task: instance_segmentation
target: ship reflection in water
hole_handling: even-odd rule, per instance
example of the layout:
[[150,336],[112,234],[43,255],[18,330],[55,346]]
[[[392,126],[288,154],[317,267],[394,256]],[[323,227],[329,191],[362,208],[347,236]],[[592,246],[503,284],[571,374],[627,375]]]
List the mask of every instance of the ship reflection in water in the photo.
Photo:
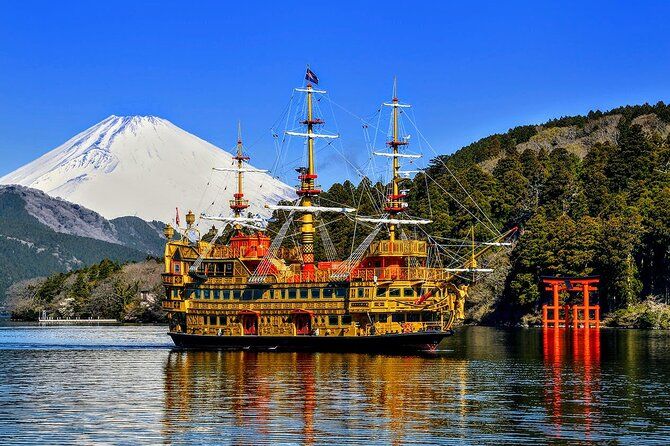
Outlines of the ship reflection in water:
[[[542,438],[595,442],[659,438],[670,433],[666,420],[670,405],[664,397],[670,388],[667,360],[669,352],[658,349],[668,346],[669,336],[637,332],[605,331],[607,355],[601,355],[601,330],[502,331],[484,328],[468,328],[456,335],[447,345],[453,350],[441,357],[419,357],[330,354],[172,351],[166,361],[164,435],[167,441],[178,443],[191,439],[196,425],[198,438],[208,441],[238,444],[261,443],[333,444],[337,443],[424,444],[448,441],[522,443]],[[601,362],[608,358],[608,372],[603,374]]]
[[[390,445],[431,439],[445,419],[436,413],[457,402],[462,408],[467,386],[467,362],[463,360],[447,360],[348,354],[332,354],[172,351],[166,362],[165,384],[166,390],[165,434],[169,441],[179,442],[187,440],[194,426],[210,426],[210,430],[201,428],[199,434],[208,440],[244,444],[261,442],[270,435],[273,443],[282,442],[309,444],[350,441],[364,443],[374,439]],[[453,407],[454,420],[461,419],[463,414],[458,407]],[[220,430],[215,424],[227,425],[228,429]]]
[[163,327],[0,327],[0,444],[365,444],[491,444],[586,443],[638,444],[648,442],[666,443],[670,435],[670,333],[658,331],[507,330],[473,327],[460,329],[444,345],[450,351],[438,357],[386,356],[379,355],[179,351],[171,349]]

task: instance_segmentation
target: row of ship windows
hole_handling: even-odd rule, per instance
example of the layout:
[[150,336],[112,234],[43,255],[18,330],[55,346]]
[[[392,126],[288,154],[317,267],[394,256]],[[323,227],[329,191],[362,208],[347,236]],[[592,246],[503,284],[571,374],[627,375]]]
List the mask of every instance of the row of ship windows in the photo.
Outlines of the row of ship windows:
[[[385,323],[389,322],[389,316],[392,322],[402,323],[409,322],[432,322],[439,321],[440,317],[438,313],[430,312],[422,312],[400,313],[389,314],[384,313],[376,314],[367,315],[366,322],[376,322]],[[314,316],[314,323],[326,324],[331,326],[348,325],[352,323],[352,315],[346,315],[338,316],[336,315],[328,316]],[[226,325],[229,321],[228,316],[219,316],[212,315],[204,317],[205,324],[212,325]],[[270,317],[260,317],[260,322],[265,324],[270,322]],[[282,317],[282,322],[290,322],[290,317]],[[237,322],[237,318],[230,316],[230,323]]]
[[185,298],[198,299],[229,300],[229,299],[240,300],[253,300],[270,297],[290,299],[342,298],[346,297],[347,292],[346,288],[305,289],[296,289],[272,290],[248,288],[250,289],[220,290],[211,290],[207,289],[201,290],[185,290]]
[[[313,322],[318,323],[327,324],[332,326],[345,325],[350,325],[352,321],[352,315],[346,315],[339,316],[335,315],[332,315],[330,316],[315,316]],[[204,317],[204,323],[208,325],[225,325],[230,322],[231,323],[239,322],[236,317],[219,316],[211,315]],[[270,323],[270,317],[259,317],[260,323],[265,324]],[[287,323],[291,322],[291,318],[285,316],[281,318],[283,323]]]
[[[280,290],[273,290],[249,288],[247,289],[225,290],[211,290],[207,289],[195,290],[184,290],[185,298],[198,299],[203,299],[226,300],[232,299],[237,300],[254,300],[273,296],[276,298],[293,299],[342,298],[347,296],[347,288],[322,288],[300,289],[292,288]],[[383,288],[379,287],[376,292],[376,297],[417,297],[417,293],[415,289],[411,288]],[[366,288],[357,288],[355,295],[360,298],[366,297],[370,297],[370,289]],[[173,297],[177,297],[178,290],[173,290]],[[437,297],[440,292],[436,290],[433,294]],[[423,289],[422,294],[428,291]]]

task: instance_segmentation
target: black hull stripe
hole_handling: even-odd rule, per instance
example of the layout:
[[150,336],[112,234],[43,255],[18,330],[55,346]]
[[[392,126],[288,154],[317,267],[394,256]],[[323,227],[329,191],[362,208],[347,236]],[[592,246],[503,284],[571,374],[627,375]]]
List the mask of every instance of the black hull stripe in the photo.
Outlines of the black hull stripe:
[[225,336],[199,335],[179,333],[169,333],[176,346],[181,348],[196,349],[272,351],[315,351],[358,352],[374,353],[378,352],[389,353],[421,352],[434,350],[441,341],[452,334],[452,330],[444,332],[434,332],[345,337],[333,336]]

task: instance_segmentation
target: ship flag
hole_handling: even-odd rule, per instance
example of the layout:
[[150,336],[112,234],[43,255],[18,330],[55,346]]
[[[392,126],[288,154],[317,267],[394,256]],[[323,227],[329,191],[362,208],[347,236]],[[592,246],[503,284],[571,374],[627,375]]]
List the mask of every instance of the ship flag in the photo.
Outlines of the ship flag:
[[176,212],[175,223],[178,228],[180,224],[180,220],[178,207],[175,208]]
[[308,68],[307,69],[305,79],[309,82],[311,82],[317,85],[318,85],[318,78],[315,73]]

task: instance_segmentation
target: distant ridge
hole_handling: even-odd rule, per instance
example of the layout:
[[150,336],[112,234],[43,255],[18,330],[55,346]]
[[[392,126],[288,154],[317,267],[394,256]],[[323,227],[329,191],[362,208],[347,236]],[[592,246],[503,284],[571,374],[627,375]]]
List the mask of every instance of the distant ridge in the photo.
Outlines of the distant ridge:
[[72,270],[95,263],[107,258],[120,262],[142,260],[149,255],[158,256],[162,254],[164,239],[161,235],[162,222],[147,222],[137,217],[123,217],[109,221],[95,212],[64,200],[51,197],[41,191],[14,185],[0,187],[0,272],[0,301],[8,286],[20,280]]

